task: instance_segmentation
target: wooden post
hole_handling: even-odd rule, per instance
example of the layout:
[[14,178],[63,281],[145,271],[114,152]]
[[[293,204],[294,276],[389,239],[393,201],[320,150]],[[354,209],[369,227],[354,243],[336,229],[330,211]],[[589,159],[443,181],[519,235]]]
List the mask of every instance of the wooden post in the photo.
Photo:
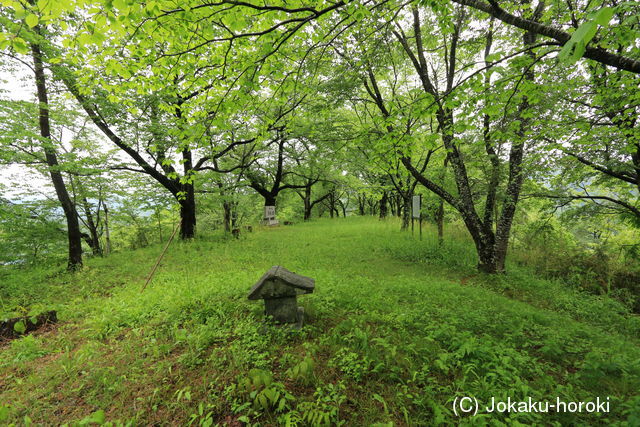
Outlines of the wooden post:
[[171,236],[160,255],[157,260],[146,281],[141,291],[142,292],[144,291],[148,284],[151,280],[158,266],[166,252],[170,244],[174,238],[177,231],[180,227],[181,221],[179,221],[177,226],[175,227],[173,232]]

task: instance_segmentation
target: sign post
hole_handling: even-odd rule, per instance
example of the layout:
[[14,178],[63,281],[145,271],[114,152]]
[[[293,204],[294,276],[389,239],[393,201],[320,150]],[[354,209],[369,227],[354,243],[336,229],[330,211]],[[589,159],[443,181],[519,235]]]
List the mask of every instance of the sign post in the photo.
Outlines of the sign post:
[[411,224],[412,236],[414,235],[414,218],[412,214],[411,220]]

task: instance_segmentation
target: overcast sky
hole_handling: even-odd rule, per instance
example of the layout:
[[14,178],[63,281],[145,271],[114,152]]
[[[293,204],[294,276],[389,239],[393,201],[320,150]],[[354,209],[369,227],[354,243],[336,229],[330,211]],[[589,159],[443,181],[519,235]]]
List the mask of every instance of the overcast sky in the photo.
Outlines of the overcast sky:
[[[29,77],[31,71],[25,66],[20,64],[19,68],[16,64],[14,72],[9,72],[5,70],[0,71],[0,96],[5,99],[22,100],[35,100],[35,93],[33,89],[29,87],[26,78]],[[43,189],[46,182],[44,178],[33,173],[29,173],[27,167],[16,165],[0,165],[0,182],[6,186],[6,191],[2,196],[12,199],[17,196],[17,191],[11,189],[11,183],[24,183],[26,179],[34,188]],[[4,120],[1,116],[0,120]]]
[[[17,165],[0,165],[0,183],[6,187],[1,196],[14,200],[18,198],[21,189],[24,189],[25,183],[31,189],[37,192],[44,193],[42,197],[46,195],[50,197],[55,197],[51,186],[46,186],[49,182],[46,178],[40,174],[25,166]],[[0,71],[0,97],[7,99],[29,101],[36,101],[35,87],[31,70],[25,66],[14,61],[10,65],[15,68],[11,72],[4,70]],[[12,189],[12,185],[16,185],[17,189]],[[4,119],[0,116],[0,120]]]

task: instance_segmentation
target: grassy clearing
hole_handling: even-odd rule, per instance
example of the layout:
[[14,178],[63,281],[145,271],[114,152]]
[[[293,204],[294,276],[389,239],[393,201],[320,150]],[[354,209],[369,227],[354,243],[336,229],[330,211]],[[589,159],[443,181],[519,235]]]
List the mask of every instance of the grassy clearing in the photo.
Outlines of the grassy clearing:
[[[456,397],[471,396],[488,405],[490,398],[581,401],[610,397],[610,414],[517,413],[482,414],[461,420],[467,425],[530,423],[637,425],[640,420],[640,320],[612,299],[583,294],[557,283],[541,280],[521,268],[502,278],[476,276],[472,249],[462,236],[438,248],[428,228],[423,242],[398,231],[398,224],[366,218],[353,218],[258,230],[233,241],[216,234],[172,246],[151,285],[141,294],[142,283],[161,247],[157,246],[90,261],[83,272],[73,275],[36,270],[2,272],[2,311],[57,309],[62,323],[50,330],[3,344],[0,358],[0,415],[5,422],[55,424],[79,422],[89,416],[123,424],[193,424],[330,425],[431,425],[455,422],[451,404]],[[262,324],[262,304],[246,301],[247,290],[270,266],[279,264],[316,279],[316,293],[299,298],[305,309],[307,324],[300,332]]]

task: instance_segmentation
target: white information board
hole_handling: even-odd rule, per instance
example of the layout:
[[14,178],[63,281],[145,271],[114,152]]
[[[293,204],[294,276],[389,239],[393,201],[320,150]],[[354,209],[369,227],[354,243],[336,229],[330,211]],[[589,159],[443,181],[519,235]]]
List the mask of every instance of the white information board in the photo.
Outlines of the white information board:
[[263,222],[264,225],[270,225],[268,226],[278,225],[279,223],[276,218],[275,206],[265,206]]
[[265,210],[264,219],[267,220],[271,219],[275,219],[275,206],[265,206]]
[[420,218],[421,204],[421,195],[414,195],[412,199],[412,217],[415,218]]

